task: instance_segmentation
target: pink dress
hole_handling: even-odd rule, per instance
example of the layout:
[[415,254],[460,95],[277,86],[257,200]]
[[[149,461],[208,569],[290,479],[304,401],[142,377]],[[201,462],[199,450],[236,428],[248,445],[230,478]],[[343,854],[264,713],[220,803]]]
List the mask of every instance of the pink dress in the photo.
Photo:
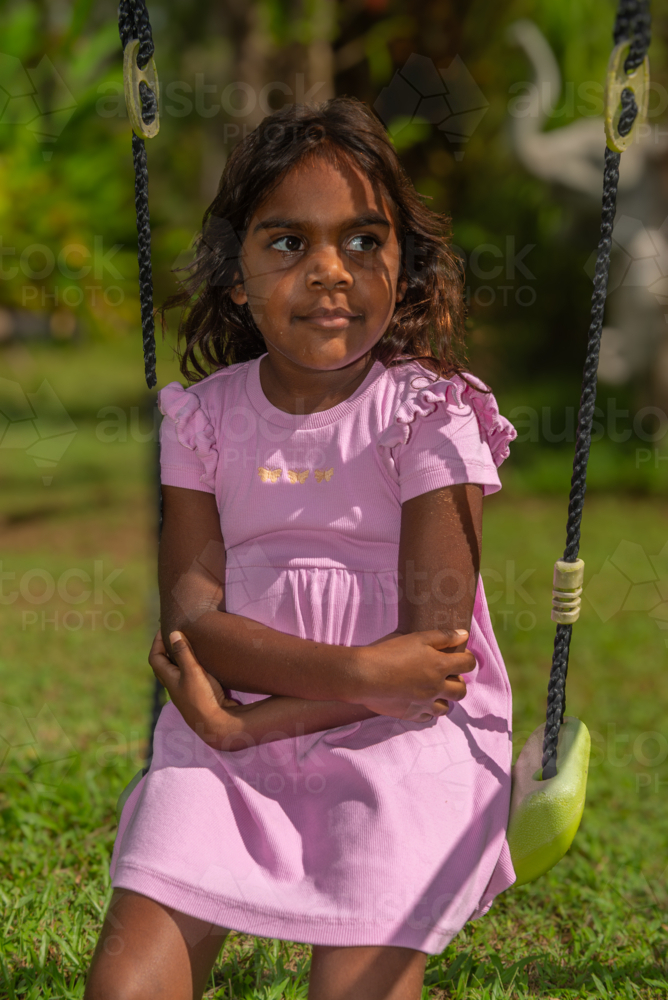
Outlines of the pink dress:
[[[420,724],[382,717],[232,753],[210,750],[169,703],[159,716],[152,767],[125,804],[112,860],[113,886],[129,888],[192,916],[249,934],[331,946],[395,945],[438,954],[469,919],[480,916],[515,879],[505,835],[509,809],[511,754],[511,691],[479,582],[468,645],[478,660],[465,698],[441,718]],[[459,378],[437,380],[414,361],[388,369],[377,362],[354,395],[333,408],[302,417],[272,407],[261,389],[258,359],[221,370],[185,390],[175,381],[160,392],[163,483],[215,494],[226,551],[226,609],[290,634],[331,644],[364,645],[395,630],[397,622],[397,574],[401,503],[424,492],[465,481],[484,485],[485,494],[500,489],[497,471],[516,432],[499,413],[493,396],[476,391]],[[233,693],[246,704],[264,696]]]

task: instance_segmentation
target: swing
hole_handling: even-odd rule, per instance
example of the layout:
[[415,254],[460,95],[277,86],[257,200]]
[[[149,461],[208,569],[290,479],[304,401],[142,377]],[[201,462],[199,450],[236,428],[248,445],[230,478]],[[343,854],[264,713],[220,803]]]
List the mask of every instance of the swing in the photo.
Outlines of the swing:
[[[635,138],[635,125],[646,115],[649,89],[649,64],[646,54],[650,41],[649,0],[620,0],[613,33],[614,44],[606,79],[605,124],[606,141],[600,238],[598,248],[567,520],[567,540],[563,558],[555,563],[551,618],[557,623],[547,701],[546,722],[531,733],[512,771],[512,789],[507,837],[518,886],[534,881],[554,866],[570,848],[582,818],[585,801],[591,737],[583,721],[565,715],[565,687],[573,623],[579,618],[585,562],[578,558],[587,469],[596,396],[597,370],[609,271],[612,231],[615,214],[620,155]],[[144,0],[120,0],[119,31],[124,53],[124,88],[132,135],[138,239],[139,278],[145,373],[149,390],[157,384],[156,373],[146,151],[144,140],[155,136],[159,130],[158,84],[150,22]],[[149,762],[155,726],[162,702],[162,687],[156,678],[149,746]],[[147,766],[134,777],[118,799],[117,816],[145,772]]]
[[563,559],[554,564],[552,618],[557,624],[548,692],[546,720],[528,739],[514,767],[507,839],[516,876],[515,887],[535,880],[561,860],[573,841],[583,815],[591,741],[587,728],[580,720],[565,716],[565,690],[572,626],[579,616],[585,562],[578,558],[581,524],[596,393],[598,360],[609,271],[612,232],[615,214],[620,155],[634,139],[633,127],[646,113],[649,88],[649,63],[646,54],[650,40],[649,0],[620,0],[613,33],[615,45],[609,61],[606,83],[605,128],[606,139],[601,226],[595,271],[591,316],[585,360],[568,513],[566,546]]

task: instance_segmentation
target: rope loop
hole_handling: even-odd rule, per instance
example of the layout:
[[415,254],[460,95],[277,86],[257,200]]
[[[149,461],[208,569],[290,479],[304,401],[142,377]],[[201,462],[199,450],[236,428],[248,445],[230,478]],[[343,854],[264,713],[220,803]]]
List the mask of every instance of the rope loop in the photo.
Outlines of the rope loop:
[[614,48],[610,59],[606,78],[604,119],[607,144],[609,148],[616,152],[622,152],[635,140],[631,132],[634,124],[642,122],[647,114],[649,95],[649,59],[645,56],[639,66],[629,72],[625,69],[626,64],[625,59],[631,48],[631,43],[628,39],[621,42]]
[[133,131],[142,139],[155,137],[160,128],[158,111],[159,87],[157,71],[154,59],[150,59],[145,69],[139,68],[137,56],[140,44],[138,39],[131,39],[127,44],[124,51],[124,90],[128,114]]

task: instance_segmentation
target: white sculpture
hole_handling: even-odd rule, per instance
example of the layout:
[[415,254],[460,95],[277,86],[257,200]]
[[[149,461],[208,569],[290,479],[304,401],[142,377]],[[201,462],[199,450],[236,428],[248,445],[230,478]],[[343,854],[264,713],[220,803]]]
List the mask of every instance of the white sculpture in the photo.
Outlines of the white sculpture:
[[[645,377],[655,403],[668,407],[668,328],[665,308],[668,304],[668,201],[666,194],[668,130],[650,122],[637,130],[635,142],[621,155],[616,221],[613,233],[613,267],[608,293],[608,326],[604,327],[598,378],[612,384],[622,384],[639,375]],[[533,68],[534,80],[511,87],[510,128],[514,151],[527,170],[543,180],[601,202],[605,139],[602,115],[579,118],[559,128],[543,132],[544,125],[557,106],[563,88],[559,66],[547,40],[533,21],[521,20],[510,25],[508,38],[524,50]],[[586,267],[593,277],[594,252]]]

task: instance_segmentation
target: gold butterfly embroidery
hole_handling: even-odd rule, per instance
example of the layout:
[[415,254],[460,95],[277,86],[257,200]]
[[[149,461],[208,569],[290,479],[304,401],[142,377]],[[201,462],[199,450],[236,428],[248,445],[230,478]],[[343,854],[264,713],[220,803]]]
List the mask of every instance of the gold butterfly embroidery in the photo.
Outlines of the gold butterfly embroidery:
[[281,475],[282,470],[279,468],[271,470],[264,467],[259,467],[257,471],[262,482],[270,482],[274,483],[277,482]]
[[315,469],[315,477],[317,482],[320,483],[324,480],[324,481],[328,481],[332,478],[333,474],[333,468],[326,470]]
[[309,476],[309,469],[302,472],[298,472],[293,470],[288,470],[288,478],[291,483],[299,483],[303,484]]

